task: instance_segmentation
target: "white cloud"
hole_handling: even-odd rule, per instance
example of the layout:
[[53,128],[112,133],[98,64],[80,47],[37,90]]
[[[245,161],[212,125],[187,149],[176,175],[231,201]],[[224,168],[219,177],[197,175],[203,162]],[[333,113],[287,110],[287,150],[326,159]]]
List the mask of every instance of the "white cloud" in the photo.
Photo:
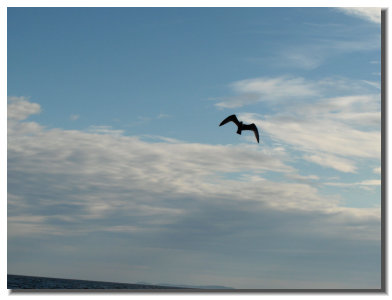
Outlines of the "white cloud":
[[355,16],[370,22],[378,24],[382,23],[381,22],[381,8],[367,7],[350,7],[352,8],[346,7],[341,7],[336,9],[348,15]]
[[29,115],[36,114],[40,113],[41,111],[40,107],[37,103],[33,103],[29,101],[26,97],[8,97],[8,103],[9,101],[7,113],[9,121],[10,120],[16,120],[18,121],[26,119]]

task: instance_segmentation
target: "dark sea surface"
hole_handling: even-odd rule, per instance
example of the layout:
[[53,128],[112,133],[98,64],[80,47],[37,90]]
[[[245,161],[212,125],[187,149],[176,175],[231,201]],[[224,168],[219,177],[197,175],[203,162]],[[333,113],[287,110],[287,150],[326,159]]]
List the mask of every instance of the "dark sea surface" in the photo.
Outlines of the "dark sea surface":
[[174,289],[183,289],[178,287],[163,286],[142,284],[115,283],[111,282],[92,281],[84,280],[65,279],[30,276],[16,275],[7,275],[7,288],[12,290],[27,289],[135,289],[152,290],[163,289],[167,290]]

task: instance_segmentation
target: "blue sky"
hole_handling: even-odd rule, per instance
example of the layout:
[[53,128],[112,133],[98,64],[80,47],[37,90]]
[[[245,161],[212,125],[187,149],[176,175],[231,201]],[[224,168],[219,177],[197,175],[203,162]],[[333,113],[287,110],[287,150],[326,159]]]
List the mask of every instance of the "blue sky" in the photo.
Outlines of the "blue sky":
[[[116,281],[230,286],[238,288],[380,288],[381,118],[380,9],[330,8],[8,8],[7,20],[8,168],[8,273]],[[217,126],[230,113],[259,127],[261,140],[258,145],[250,131],[237,136],[233,124]]]

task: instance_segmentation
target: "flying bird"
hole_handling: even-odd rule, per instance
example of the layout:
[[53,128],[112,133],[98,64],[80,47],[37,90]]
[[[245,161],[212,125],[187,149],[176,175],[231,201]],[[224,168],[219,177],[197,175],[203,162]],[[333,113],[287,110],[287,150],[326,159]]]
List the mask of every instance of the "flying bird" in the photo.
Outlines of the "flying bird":
[[254,123],[250,124],[244,124],[237,119],[236,115],[231,115],[229,116],[221,122],[219,126],[221,126],[231,121],[235,123],[236,124],[238,128],[236,133],[241,135],[241,132],[244,130],[250,130],[254,132],[257,141],[259,144],[259,135],[258,130],[255,124]]

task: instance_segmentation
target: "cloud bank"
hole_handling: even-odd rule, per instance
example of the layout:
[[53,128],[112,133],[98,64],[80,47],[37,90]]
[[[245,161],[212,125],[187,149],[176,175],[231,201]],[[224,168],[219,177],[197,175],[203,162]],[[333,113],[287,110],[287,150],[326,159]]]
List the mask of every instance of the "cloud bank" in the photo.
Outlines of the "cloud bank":
[[[319,180],[317,176],[300,177],[290,164],[286,152],[246,145],[230,146],[189,143],[168,139],[150,143],[137,136],[128,136],[114,129],[99,127],[83,131],[45,128],[38,123],[27,121],[28,116],[41,112],[40,106],[24,98],[10,98],[8,108],[8,231],[9,259],[13,272],[39,267],[42,272],[64,276],[77,269],[81,277],[95,274],[95,278],[134,282],[142,280],[160,282],[166,277],[169,282],[228,285],[240,288],[314,288],[343,287],[350,288],[379,287],[379,269],[375,263],[379,257],[380,227],[380,208],[350,208],[341,206],[339,197],[321,195],[318,190],[309,180]],[[266,121],[265,130],[279,138],[272,128],[277,122],[278,115]],[[360,156],[374,155],[371,149],[356,150],[354,146],[350,151]],[[294,181],[267,179],[270,173],[279,174]],[[361,255],[355,255],[356,249],[371,259],[364,263]],[[323,107],[328,110],[335,105],[330,99]],[[333,153],[343,151],[337,146]],[[362,185],[377,184],[363,181]],[[42,252],[47,258],[42,262]],[[306,134],[299,129],[297,134]],[[344,101],[339,104],[347,108]],[[305,143],[301,147],[311,147]],[[318,147],[325,145],[320,141]]]

